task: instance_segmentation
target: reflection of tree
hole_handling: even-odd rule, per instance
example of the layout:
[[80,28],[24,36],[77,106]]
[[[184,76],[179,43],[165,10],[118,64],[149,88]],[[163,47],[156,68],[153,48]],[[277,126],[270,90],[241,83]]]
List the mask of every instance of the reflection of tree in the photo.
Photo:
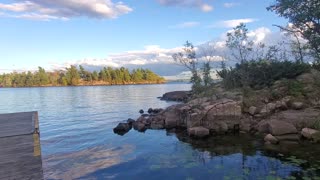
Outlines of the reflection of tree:
[[196,139],[190,138],[188,137],[186,132],[185,131],[181,131],[176,133],[177,138],[181,141],[189,144],[195,149],[199,151],[207,151],[212,156],[222,155],[226,155],[238,153],[242,153],[245,155],[251,155],[255,154],[256,151],[255,144],[259,144],[260,142],[253,139],[252,137],[248,136],[241,136],[237,135],[233,136],[232,135],[228,136],[213,136],[203,140],[204,139]]
[[200,139],[194,139],[188,138],[186,132],[178,132],[176,136],[181,141],[188,143],[197,153],[198,161],[200,162],[209,169],[210,169],[212,165],[218,170],[214,173],[230,174],[231,173],[235,178],[239,178],[239,176],[245,179],[256,179],[260,177],[279,177],[284,178],[288,177],[294,173],[301,171],[300,167],[289,164],[284,164],[282,159],[277,159],[266,155],[257,150],[259,146],[262,147],[262,142],[257,141],[250,137],[244,136],[228,136],[210,137],[204,140]]

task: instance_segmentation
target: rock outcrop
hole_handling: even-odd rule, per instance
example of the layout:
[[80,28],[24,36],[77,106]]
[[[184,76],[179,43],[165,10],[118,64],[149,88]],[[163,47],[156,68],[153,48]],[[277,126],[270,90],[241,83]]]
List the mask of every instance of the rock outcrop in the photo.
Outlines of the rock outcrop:
[[188,100],[188,99],[190,96],[190,91],[172,91],[174,92],[170,92],[163,94],[163,97],[162,95],[161,100],[172,101],[184,101]]

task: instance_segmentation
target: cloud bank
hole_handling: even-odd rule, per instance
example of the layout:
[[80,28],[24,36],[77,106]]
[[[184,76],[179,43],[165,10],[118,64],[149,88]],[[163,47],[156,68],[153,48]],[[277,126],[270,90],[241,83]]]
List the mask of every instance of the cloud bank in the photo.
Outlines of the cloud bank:
[[[61,64],[55,67],[65,67],[69,65],[83,65],[88,68],[92,70],[99,70],[105,66],[119,67],[123,66],[130,69],[137,68],[148,68],[162,76],[166,76],[171,78],[176,76],[180,77],[182,72],[186,71],[186,69],[180,65],[173,61],[172,55],[175,53],[182,52],[182,47],[178,47],[169,49],[162,48],[157,45],[152,45],[150,46],[146,46],[143,50],[135,51],[129,51],[117,54],[110,55],[106,58],[102,59],[97,59],[89,58],[77,61],[70,62],[65,64]],[[206,60],[210,59],[212,62],[212,67],[217,68],[220,66],[220,62],[226,58],[230,53],[227,48],[225,44],[227,31],[226,33],[222,34],[221,37],[211,41],[202,44],[196,45],[196,50],[197,55],[200,60]],[[267,45],[273,45],[280,41],[283,36],[280,32],[273,32],[269,29],[265,27],[261,27],[254,30],[248,31],[248,37],[256,44],[260,43],[264,43]],[[234,60],[226,63],[233,66]],[[229,30],[229,32],[233,30]]]
[[111,0],[26,0],[16,0],[15,2],[9,3],[0,3],[0,10],[3,11],[1,16],[38,20],[55,20],[53,19],[67,20],[71,18],[82,17],[92,18],[99,19],[108,19],[115,18],[121,15],[126,14],[132,11],[130,7],[121,2],[117,2],[115,3]]

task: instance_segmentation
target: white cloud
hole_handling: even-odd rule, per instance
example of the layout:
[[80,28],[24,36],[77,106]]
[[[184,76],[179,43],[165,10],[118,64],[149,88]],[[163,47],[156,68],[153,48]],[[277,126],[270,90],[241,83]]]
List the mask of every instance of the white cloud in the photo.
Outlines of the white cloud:
[[172,26],[168,27],[171,28],[176,28],[180,29],[189,28],[195,27],[201,25],[199,24],[201,23],[192,21],[190,22],[186,22],[182,23]]
[[6,12],[1,16],[30,19],[37,20],[48,20],[59,19],[64,20],[77,17],[84,17],[100,19],[106,19],[115,18],[121,15],[126,14],[132,11],[132,8],[128,7],[128,6],[121,2],[114,3],[112,0],[53,0],[16,0],[16,3],[0,3],[0,10]]
[[204,12],[209,12],[213,10],[213,6],[211,6],[207,4],[203,4],[201,7],[201,10]]
[[249,18],[246,18],[242,19],[235,19],[231,20],[219,21],[219,22],[209,26],[207,27],[211,28],[215,28],[219,27],[228,28],[232,28],[237,26],[241,23],[250,23],[258,21],[257,19]]
[[248,37],[250,37],[254,39],[252,40],[256,43],[263,42],[267,36],[271,34],[271,30],[265,27],[260,27],[262,28],[259,28],[255,30],[251,31],[248,33]]
[[231,2],[229,3],[225,3],[222,5],[226,8],[231,8],[235,6],[239,5],[239,3],[235,3]]
[[209,12],[213,10],[213,6],[210,5],[206,3],[202,0],[156,0],[161,4],[167,6],[173,6],[184,7],[193,8],[197,8],[204,12]]

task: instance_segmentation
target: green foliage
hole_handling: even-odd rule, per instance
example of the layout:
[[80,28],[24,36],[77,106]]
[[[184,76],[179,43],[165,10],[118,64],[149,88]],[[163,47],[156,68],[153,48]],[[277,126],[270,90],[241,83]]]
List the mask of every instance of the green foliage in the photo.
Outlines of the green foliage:
[[314,123],[311,128],[318,130],[320,130],[320,118],[318,119],[314,122]]
[[309,47],[313,51],[313,55],[316,59],[320,60],[320,5],[319,0],[276,0],[274,4],[267,8],[268,10],[273,11],[282,17],[288,18],[289,22],[293,24],[295,28],[291,30],[285,29],[290,32],[297,33],[301,34],[308,42]]
[[66,77],[68,85],[72,85],[73,86],[78,85],[80,79],[80,75],[76,67],[74,66],[70,66],[72,67],[65,69],[67,70],[66,75]]
[[247,29],[245,24],[241,23],[241,24],[235,27],[232,32],[227,33],[227,39],[226,44],[228,48],[232,51],[231,53],[234,59],[235,60],[242,63],[242,62],[246,62],[250,57],[249,57],[251,52],[253,51],[253,41],[249,40],[248,37],[248,29]]
[[304,91],[303,86],[304,88],[303,84],[300,83],[296,81],[287,81],[288,93],[288,95],[292,96],[297,97],[304,95]]
[[235,68],[223,69],[217,72],[219,76],[223,79],[223,83],[225,87],[230,89],[234,88],[243,87],[250,87],[254,89],[261,89],[265,87],[269,87],[276,81],[284,78],[288,79],[292,79],[303,73],[310,71],[311,67],[309,64],[287,61],[270,61],[261,60],[257,61],[252,61],[244,62],[240,64],[236,64]]
[[165,81],[164,79],[153,72],[147,69],[138,69],[134,70],[130,73],[128,69],[123,67],[114,69],[110,67],[104,68],[99,72],[95,71],[91,72],[86,70],[81,66],[79,66],[79,71],[76,66],[72,66],[64,71],[47,72],[40,66],[37,71],[33,73],[31,72],[15,73],[4,74],[0,75],[0,86],[7,87],[21,87],[44,86],[64,86],[73,85],[71,86],[80,85],[89,85],[97,83],[100,84],[126,84],[149,83],[161,83]]
[[210,75],[210,73],[211,69],[210,64],[209,62],[205,62],[204,64],[203,62],[203,70],[202,68],[203,74],[203,82],[205,87],[207,87],[212,84],[212,80],[213,81]]

